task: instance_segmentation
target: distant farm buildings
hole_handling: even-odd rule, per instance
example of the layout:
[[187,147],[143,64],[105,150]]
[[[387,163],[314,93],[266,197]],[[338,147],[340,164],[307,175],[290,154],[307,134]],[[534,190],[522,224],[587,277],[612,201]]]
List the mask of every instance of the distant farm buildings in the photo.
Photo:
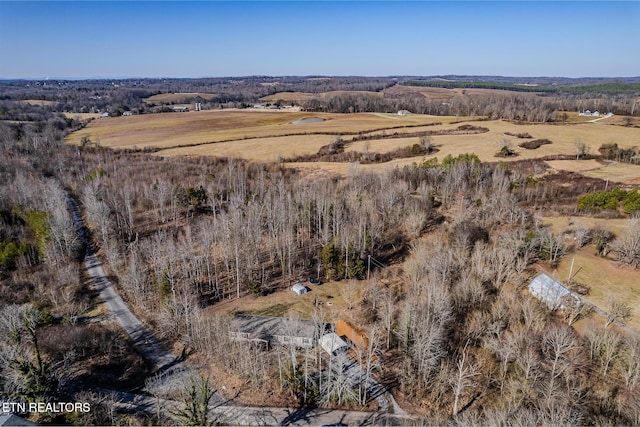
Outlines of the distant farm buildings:
[[578,113],[579,116],[591,116],[596,117],[600,116],[600,115],[599,111],[596,111],[592,112],[589,110],[580,110]]
[[543,273],[534,278],[528,287],[531,294],[543,302],[551,309],[561,308],[562,309],[579,305],[581,302],[579,298],[575,293],[568,289],[561,283],[547,275]]
[[404,116],[412,114],[409,110],[399,110],[397,113],[397,115]]

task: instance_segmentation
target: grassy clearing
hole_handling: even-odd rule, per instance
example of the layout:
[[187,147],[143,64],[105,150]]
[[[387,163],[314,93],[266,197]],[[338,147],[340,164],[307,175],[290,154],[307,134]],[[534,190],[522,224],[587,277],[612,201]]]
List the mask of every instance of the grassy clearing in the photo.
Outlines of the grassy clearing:
[[554,233],[562,232],[569,229],[588,228],[592,228],[599,226],[612,232],[617,235],[620,235],[623,231],[627,229],[627,219],[607,219],[584,216],[559,216],[557,217],[545,217],[543,220],[543,224],[551,227]]
[[[84,136],[94,141],[99,140],[102,146],[117,148],[172,147],[179,145],[191,145],[208,142],[216,142],[237,139],[283,136],[292,134],[335,133],[356,133],[397,126],[412,126],[436,122],[437,118],[421,115],[412,115],[399,120],[391,120],[387,117],[369,113],[351,114],[308,113],[303,112],[244,110],[217,110],[200,112],[152,114],[129,117],[107,118],[92,122],[89,126],[67,136],[67,142],[78,145]],[[293,121],[309,117],[322,117],[326,121],[318,123],[290,124]]]
[[330,144],[334,137],[330,135],[305,135],[303,136],[292,136],[251,139],[179,148],[160,151],[158,154],[164,156],[184,155],[193,156],[205,156],[238,157],[257,162],[266,161],[277,161],[282,157],[290,157],[315,153],[324,145]]
[[627,324],[640,332],[640,271],[619,266],[613,261],[595,255],[596,250],[591,244],[573,254],[566,255],[561,261],[554,274],[559,280],[566,282],[571,266],[572,259],[575,259],[573,273],[579,272],[574,276],[574,281],[589,286],[592,290],[585,298],[606,312],[609,299],[613,298],[628,303],[632,309],[632,315]]
[[635,165],[620,163],[613,163],[600,168],[587,171],[582,174],[593,178],[608,179],[612,181],[638,185],[640,182],[640,165]]
[[[557,268],[551,273],[559,280],[566,283],[571,267],[572,259],[575,259],[573,269],[574,281],[588,286],[592,289],[586,298],[600,308],[606,311],[609,298],[619,299],[628,303],[632,308],[632,317],[627,323],[632,327],[640,331],[640,270],[634,270],[618,264],[610,259],[597,256],[595,247],[591,244],[563,257]],[[588,217],[565,217],[544,218],[543,224],[550,226],[554,232],[560,232],[582,228],[591,228],[599,226],[608,230],[619,236],[628,230],[627,219],[603,219]]]
[[[295,295],[288,289],[275,292],[266,296],[247,296],[237,300],[228,300],[215,305],[210,310],[220,313],[229,313],[242,312],[256,315],[273,316],[293,316],[304,319],[311,319],[317,301],[322,306],[324,311],[328,314],[330,319],[338,319],[343,317],[344,312],[348,310],[348,305],[341,296],[341,288],[347,282],[328,282],[318,286],[309,285],[307,281],[305,284],[310,291],[302,295]],[[365,286],[366,281],[359,281],[357,285],[361,288]]]
[[[78,145],[85,136],[92,141],[99,141],[102,146],[118,148],[137,148],[154,147],[163,149],[156,154],[164,156],[191,155],[238,157],[255,161],[269,161],[306,154],[315,154],[321,146],[329,143],[340,132],[348,141],[351,135],[358,133],[369,136],[410,133],[456,128],[455,117],[440,117],[424,115],[399,116],[395,114],[370,113],[344,114],[261,110],[218,110],[186,113],[167,113],[95,120],[86,127],[68,136],[67,142]],[[428,157],[443,158],[448,155],[456,156],[463,153],[475,153],[483,161],[491,162],[530,159],[556,155],[575,156],[577,141],[583,142],[592,154],[604,143],[616,143],[624,149],[640,145],[640,129],[606,124],[605,122],[560,125],[540,124],[519,125],[503,121],[472,121],[468,123],[488,128],[489,132],[472,135],[434,135],[432,141],[440,151]],[[640,183],[640,166],[632,165],[599,164],[591,161],[565,161],[549,162],[553,168],[583,173],[588,176],[628,183]],[[366,150],[383,153],[418,143],[418,137],[401,138],[381,138],[355,142],[347,146],[347,150],[362,152]],[[504,134],[508,132],[516,134],[527,133],[538,139],[548,139],[553,143],[529,150],[517,146],[518,139]],[[347,163],[301,163],[292,166],[303,168],[324,168],[330,171],[345,174],[354,167]],[[397,159],[388,163],[357,166],[371,172],[422,161],[425,157],[419,156],[413,158]],[[500,159],[495,157],[500,141],[505,139],[512,141],[517,156]],[[324,117],[324,122],[296,124],[290,122],[309,117]]]
[[604,180],[608,179],[613,182],[617,182],[631,184],[635,184],[640,183],[640,165],[634,165],[609,161],[601,162],[594,160],[555,160],[546,162],[550,167],[556,170],[562,170],[579,173],[585,176],[595,178],[599,178]]

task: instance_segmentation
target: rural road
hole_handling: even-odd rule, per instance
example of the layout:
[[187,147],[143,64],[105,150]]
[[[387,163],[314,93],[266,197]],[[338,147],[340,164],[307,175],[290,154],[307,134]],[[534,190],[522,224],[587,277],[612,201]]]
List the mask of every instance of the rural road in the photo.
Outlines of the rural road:
[[86,247],[86,252],[84,260],[85,269],[92,280],[93,287],[98,292],[100,297],[106,304],[112,317],[115,318],[132,340],[135,346],[141,351],[143,355],[155,364],[159,371],[164,371],[170,368],[178,368],[181,362],[170,352],[166,348],[142,322],[132,313],[124,301],[115,291],[111,283],[107,278],[100,262],[95,253],[86,233],[78,204],[70,195],[66,201],[73,216],[73,220],[79,235]]
[[[131,339],[134,345],[142,355],[156,366],[158,377],[167,382],[186,380],[191,375],[189,371],[174,354],[169,351],[155,336],[131,311],[121,297],[117,293],[105,274],[101,264],[95,253],[84,227],[79,205],[69,194],[67,200],[68,207],[71,213],[78,234],[86,248],[84,263],[86,271],[92,281],[92,285],[109,309],[110,317],[117,321]],[[221,403],[227,401],[217,393],[213,398],[214,402]]]
[[[378,400],[382,411],[388,412],[389,399],[396,414],[299,408],[279,408],[241,407],[229,405],[229,401],[216,392],[211,401],[211,417],[219,423],[230,425],[315,425],[340,423],[348,425],[405,425],[416,418],[405,413],[386,390],[370,377],[367,384]],[[84,262],[87,273],[91,278],[93,286],[107,306],[111,315],[122,327],[132,340],[134,345],[144,357],[153,362],[157,369],[157,376],[164,382],[184,381],[190,376],[190,372],[175,355],[170,352],[140,320],[133,314],[107,278],[100,262],[95,253],[84,227],[78,203],[69,195],[67,201],[78,234],[86,247]],[[100,390],[101,393],[117,395],[117,405],[126,408],[155,414],[159,402],[153,397],[143,394],[134,394],[109,390]],[[349,365],[355,370],[350,374],[363,378],[360,366],[354,362]],[[160,400],[161,406],[166,413],[167,404],[176,406],[176,402]]]

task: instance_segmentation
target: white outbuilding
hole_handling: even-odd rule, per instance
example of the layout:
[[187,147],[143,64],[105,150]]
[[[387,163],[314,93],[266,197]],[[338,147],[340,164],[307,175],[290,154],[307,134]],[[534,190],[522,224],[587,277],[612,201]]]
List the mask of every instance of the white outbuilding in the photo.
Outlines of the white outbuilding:
[[564,308],[568,305],[580,304],[580,300],[578,296],[570,290],[566,288],[563,284],[543,273],[534,278],[528,287],[530,293],[543,302],[551,309]]
[[298,282],[291,288],[293,293],[299,295],[301,295],[307,292],[307,288],[300,282]]

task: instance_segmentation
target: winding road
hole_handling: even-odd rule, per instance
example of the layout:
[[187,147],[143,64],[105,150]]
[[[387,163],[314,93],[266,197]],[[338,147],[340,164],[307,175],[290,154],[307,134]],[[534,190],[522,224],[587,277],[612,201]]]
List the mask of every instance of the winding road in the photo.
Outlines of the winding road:
[[[316,425],[341,423],[347,425],[403,425],[417,421],[417,417],[405,413],[386,390],[373,388],[379,400],[384,400],[384,411],[388,410],[388,402],[384,395],[390,398],[395,414],[303,408],[247,407],[234,406],[217,392],[210,402],[210,417],[218,423],[228,425]],[[181,360],[168,350],[142,322],[133,314],[106,276],[101,264],[95,253],[83,223],[81,212],[77,201],[68,194],[67,201],[78,234],[86,248],[84,263],[87,273],[91,278],[93,286],[107,306],[111,315],[122,327],[138,350],[144,357],[153,362],[157,369],[157,375],[163,382],[184,381],[194,374],[183,365]],[[165,410],[180,403],[167,400],[159,400],[147,394],[136,394],[110,390],[95,389],[103,394],[116,396],[115,406],[125,409],[155,413],[158,404]],[[374,382],[368,386],[380,385]]]

